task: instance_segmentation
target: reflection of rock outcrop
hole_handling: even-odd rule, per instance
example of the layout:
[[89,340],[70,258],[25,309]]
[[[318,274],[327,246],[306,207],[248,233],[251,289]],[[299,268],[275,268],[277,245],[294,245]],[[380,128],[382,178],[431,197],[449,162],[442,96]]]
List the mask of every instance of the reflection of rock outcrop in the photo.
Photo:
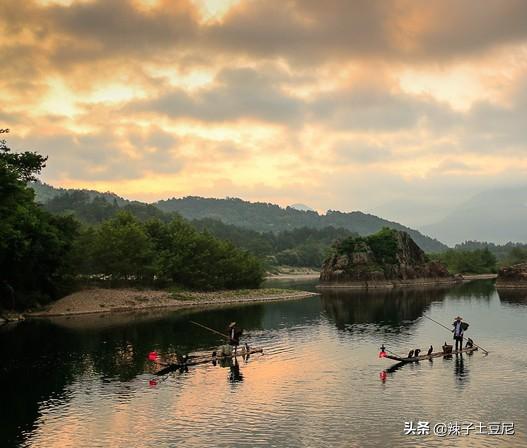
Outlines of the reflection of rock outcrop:
[[481,280],[466,282],[457,285],[449,290],[448,295],[455,298],[470,298],[485,299],[490,300],[493,296],[496,290],[495,286],[494,281],[489,279],[490,280]]
[[527,263],[522,263],[511,266],[504,267],[499,270],[496,282],[496,286],[501,289],[502,288],[522,288],[527,289]]
[[449,288],[419,289],[406,289],[376,290],[363,291],[336,289],[324,290],[321,298],[323,307],[329,318],[335,321],[336,325],[339,329],[344,329],[347,325],[369,323],[391,326],[398,328],[403,321],[412,321],[421,316],[426,308],[434,301],[439,301],[443,300]]
[[384,229],[376,234],[366,237],[348,238],[336,244],[334,253],[325,260],[320,277],[321,287],[379,288],[390,288],[395,286],[426,285],[452,283],[457,280],[449,274],[445,266],[438,262],[428,260],[426,255],[415,243],[407,233],[390,229]]
[[498,288],[497,290],[501,302],[505,302],[507,303],[523,305],[527,306],[527,288]]

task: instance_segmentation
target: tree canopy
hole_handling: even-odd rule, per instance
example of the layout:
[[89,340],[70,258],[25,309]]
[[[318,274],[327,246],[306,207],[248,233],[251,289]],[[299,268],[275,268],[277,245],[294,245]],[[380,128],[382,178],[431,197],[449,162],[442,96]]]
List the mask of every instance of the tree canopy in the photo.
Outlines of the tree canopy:
[[468,250],[456,250],[452,249],[440,254],[434,254],[434,257],[445,264],[450,272],[454,273],[469,274],[478,274],[495,273],[497,268],[497,260],[494,254],[493,255],[487,247],[470,251]]
[[45,165],[46,158],[34,152],[13,153],[3,139],[0,143],[0,276],[2,296],[2,304],[10,306],[16,299],[30,305],[32,298],[45,298],[56,297],[63,285],[59,279],[68,274],[67,258],[78,231],[78,223],[70,217],[54,216],[44,211],[35,203],[33,191],[26,186],[27,182],[34,179]]

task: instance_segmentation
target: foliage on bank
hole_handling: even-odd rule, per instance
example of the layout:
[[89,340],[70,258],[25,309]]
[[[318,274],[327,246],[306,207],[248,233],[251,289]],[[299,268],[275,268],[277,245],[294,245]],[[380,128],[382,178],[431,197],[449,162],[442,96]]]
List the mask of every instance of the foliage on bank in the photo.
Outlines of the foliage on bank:
[[152,220],[142,223],[129,212],[121,212],[113,218],[105,221],[99,226],[85,228],[75,247],[76,257],[80,272],[85,276],[103,275],[114,280],[129,280],[139,284],[168,283],[201,290],[247,288],[258,287],[263,279],[263,269],[257,258],[245,251],[241,251],[228,242],[220,240],[207,233],[199,232],[183,219],[175,218],[168,223],[158,220]]
[[[23,308],[60,297],[74,280],[100,278],[115,280],[132,281],[136,284],[175,284],[182,287],[202,290],[248,288],[258,287],[263,280],[264,269],[256,257],[227,241],[223,241],[206,232],[200,232],[187,222],[174,215],[168,215],[143,205],[128,204],[129,208],[104,217],[102,223],[95,225],[82,224],[71,214],[54,215],[35,202],[34,191],[26,186],[45,166],[46,158],[34,152],[12,153],[4,140],[0,142],[0,308]],[[99,205],[94,210],[105,210]]]
[[455,251],[470,251],[487,249],[496,257],[498,266],[509,266],[527,261],[527,244],[523,243],[517,243],[509,242],[505,244],[496,244],[491,242],[471,241],[473,240],[457,244],[454,248]]
[[331,226],[320,229],[302,227],[275,233],[271,232],[260,233],[253,230],[242,228],[224,223],[214,219],[207,218],[190,222],[198,229],[209,232],[217,237],[231,242],[237,246],[249,251],[263,259],[267,268],[271,270],[275,266],[285,265],[295,267],[308,267],[319,269],[330,250],[331,244],[336,240],[345,238],[356,234],[344,228],[336,228]]
[[40,300],[60,295],[66,278],[71,274],[68,257],[78,233],[79,223],[72,218],[65,216],[55,216],[41,209],[34,201],[34,192],[26,187],[26,183],[34,178],[45,166],[46,158],[34,152],[13,153],[3,139],[0,144],[0,306],[11,308],[18,303],[22,307],[34,300]]
[[451,273],[460,274],[478,274],[497,273],[497,260],[495,255],[491,253],[487,247],[483,249],[477,249],[472,251],[451,249],[441,254],[433,254],[432,257],[437,260],[445,264]]

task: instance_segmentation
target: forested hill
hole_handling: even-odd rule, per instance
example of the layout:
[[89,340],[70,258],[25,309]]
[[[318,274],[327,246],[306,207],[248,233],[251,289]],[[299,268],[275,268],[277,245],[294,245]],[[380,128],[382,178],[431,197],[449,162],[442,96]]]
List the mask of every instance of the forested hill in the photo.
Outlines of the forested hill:
[[[260,232],[280,232],[305,227],[319,229],[327,227],[342,228],[363,235],[375,233],[385,227],[406,231],[425,252],[439,252],[448,249],[444,244],[398,223],[385,220],[376,216],[356,211],[349,213],[329,211],[323,216],[314,211],[296,209],[291,207],[283,208],[275,204],[263,203],[253,203],[236,198],[218,199],[195,197],[175,198],[151,204],[145,204],[135,201],[128,201],[111,193],[99,193],[89,190],[72,190],[56,189],[48,185],[37,183],[30,186],[36,191],[38,201],[45,204],[49,211],[60,213],[71,211],[83,221],[94,223],[113,215],[113,207],[105,206],[103,201],[114,206],[124,207],[135,214],[156,215],[155,209],[168,213],[176,212],[185,218],[191,220],[210,218],[215,219],[227,224]],[[86,207],[86,196],[95,199],[95,203]],[[78,198],[78,204],[73,203]]]
[[81,189],[83,190],[58,188],[38,181],[36,182],[30,182],[29,185],[35,192],[35,197],[36,201],[43,204],[46,203],[52,199],[67,193],[69,193],[81,191],[91,199],[100,198],[104,199],[108,202],[116,202],[119,207],[131,202],[111,192],[100,192],[95,190]]
[[218,199],[195,197],[187,197],[179,199],[175,198],[158,202],[154,204],[165,212],[176,212],[188,219],[215,218],[225,223],[262,232],[277,232],[302,227],[308,227],[320,229],[328,226],[347,229],[361,235],[366,235],[374,233],[385,227],[406,231],[419,246],[426,252],[439,252],[448,248],[439,241],[426,236],[415,230],[402,225],[398,223],[385,220],[376,216],[356,211],[348,213],[337,211],[328,211],[325,215],[321,215],[314,211],[308,211],[298,210],[290,207],[284,208],[274,204],[266,203],[253,203],[236,198]]

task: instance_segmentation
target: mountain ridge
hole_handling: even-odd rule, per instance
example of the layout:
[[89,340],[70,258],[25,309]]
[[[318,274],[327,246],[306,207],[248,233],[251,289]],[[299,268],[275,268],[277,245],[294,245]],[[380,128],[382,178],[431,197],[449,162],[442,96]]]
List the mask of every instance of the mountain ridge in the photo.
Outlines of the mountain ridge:
[[[149,204],[138,201],[131,201],[109,192],[101,193],[91,190],[84,190],[94,197],[104,198],[108,202],[115,201],[119,206],[137,204],[142,204],[146,206],[153,206],[166,213],[177,213],[188,220],[197,220],[207,218],[215,219],[225,223],[262,232],[278,232],[303,227],[307,227],[319,229],[330,226],[344,228],[362,235],[367,235],[378,231],[385,227],[408,232],[420,247],[427,252],[439,252],[447,249],[446,245],[415,230],[396,222],[386,220],[377,216],[358,211],[348,212],[329,210],[324,215],[314,211],[297,210],[289,206],[284,208],[276,204],[263,202],[252,202],[237,198],[218,199],[214,198],[205,198],[198,196],[187,196],[183,198],[173,198],[162,200]],[[50,185],[39,183],[35,183],[30,186],[35,190],[38,201],[44,203],[67,192],[84,191],[76,189],[58,189]]]

